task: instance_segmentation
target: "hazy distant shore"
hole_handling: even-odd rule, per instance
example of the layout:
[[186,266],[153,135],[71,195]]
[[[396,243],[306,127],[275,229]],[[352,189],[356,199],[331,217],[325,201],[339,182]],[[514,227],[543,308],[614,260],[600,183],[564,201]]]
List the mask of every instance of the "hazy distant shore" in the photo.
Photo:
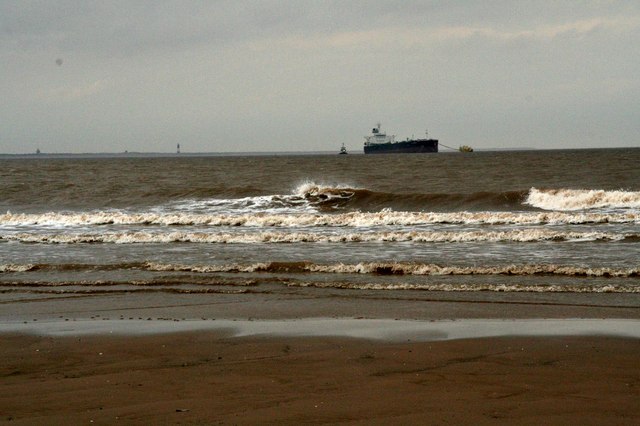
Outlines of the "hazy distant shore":
[[305,152],[301,151],[261,152],[186,152],[182,153],[160,152],[117,152],[111,153],[107,152],[85,153],[24,153],[8,154],[0,153],[0,159],[5,158],[101,158],[158,158],[173,157],[177,158],[188,157],[198,157],[253,156],[278,156],[289,155],[293,156],[298,155],[302,156],[307,155],[325,155],[336,154],[332,151],[313,151]]
[[[264,152],[258,151],[236,152],[184,152],[180,153],[170,152],[120,152],[54,153],[0,153],[0,159],[23,158],[39,158],[43,159],[50,158],[158,158],[173,157],[177,158],[186,157],[223,157],[246,156],[297,156],[330,155],[338,154],[338,150],[328,150],[324,151],[272,151]],[[549,151],[553,152],[564,151],[607,150],[636,150],[640,147],[614,147],[592,148],[573,148],[541,149],[533,147],[518,147],[516,148],[474,148],[474,152],[478,153],[499,152],[538,151]],[[360,147],[356,149],[352,148],[348,150],[348,155],[364,155]],[[457,150],[443,149],[437,154],[446,154],[459,153]],[[468,155],[471,153],[464,153]]]

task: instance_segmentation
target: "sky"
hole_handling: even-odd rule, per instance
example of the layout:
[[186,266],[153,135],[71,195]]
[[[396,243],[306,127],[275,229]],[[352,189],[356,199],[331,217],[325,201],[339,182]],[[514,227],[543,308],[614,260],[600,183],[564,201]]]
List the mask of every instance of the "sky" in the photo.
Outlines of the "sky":
[[428,135],[449,146],[469,145],[477,149],[506,148],[561,148],[640,147],[640,1],[541,1],[291,0],[174,1],[152,0],[0,0],[0,153],[54,152],[59,153],[115,152],[175,152],[178,142],[184,152],[337,151],[343,142],[350,151],[361,151],[364,138],[376,123],[398,139]]

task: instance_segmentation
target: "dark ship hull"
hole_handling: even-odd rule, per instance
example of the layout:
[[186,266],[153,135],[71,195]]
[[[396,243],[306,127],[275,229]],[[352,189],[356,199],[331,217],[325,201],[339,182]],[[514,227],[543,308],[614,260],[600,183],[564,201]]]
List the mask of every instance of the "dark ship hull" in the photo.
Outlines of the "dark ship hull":
[[403,153],[438,153],[438,140],[434,139],[417,139],[415,140],[411,140],[399,142],[376,144],[365,144],[364,149],[364,154],[380,154]]

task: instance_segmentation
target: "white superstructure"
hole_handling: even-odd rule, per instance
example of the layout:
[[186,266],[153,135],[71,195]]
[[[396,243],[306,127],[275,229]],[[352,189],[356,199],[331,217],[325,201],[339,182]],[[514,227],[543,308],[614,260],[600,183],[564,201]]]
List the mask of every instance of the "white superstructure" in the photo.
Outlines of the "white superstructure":
[[381,124],[377,123],[376,127],[372,128],[372,136],[365,136],[365,146],[380,144],[395,143],[395,135],[388,136],[388,135],[380,130]]

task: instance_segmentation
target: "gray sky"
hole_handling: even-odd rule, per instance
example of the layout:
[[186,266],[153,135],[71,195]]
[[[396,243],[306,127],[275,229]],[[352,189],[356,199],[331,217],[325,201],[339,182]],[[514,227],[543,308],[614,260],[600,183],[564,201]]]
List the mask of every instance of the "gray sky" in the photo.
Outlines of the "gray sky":
[[466,144],[478,148],[508,147],[571,148],[640,146],[640,2],[635,1],[414,1],[304,1],[174,1],[0,0],[0,153],[66,152],[174,151],[178,142],[184,151],[288,151],[337,150],[343,142],[351,150],[361,150],[364,137],[378,120],[397,139],[425,134],[452,146]]

